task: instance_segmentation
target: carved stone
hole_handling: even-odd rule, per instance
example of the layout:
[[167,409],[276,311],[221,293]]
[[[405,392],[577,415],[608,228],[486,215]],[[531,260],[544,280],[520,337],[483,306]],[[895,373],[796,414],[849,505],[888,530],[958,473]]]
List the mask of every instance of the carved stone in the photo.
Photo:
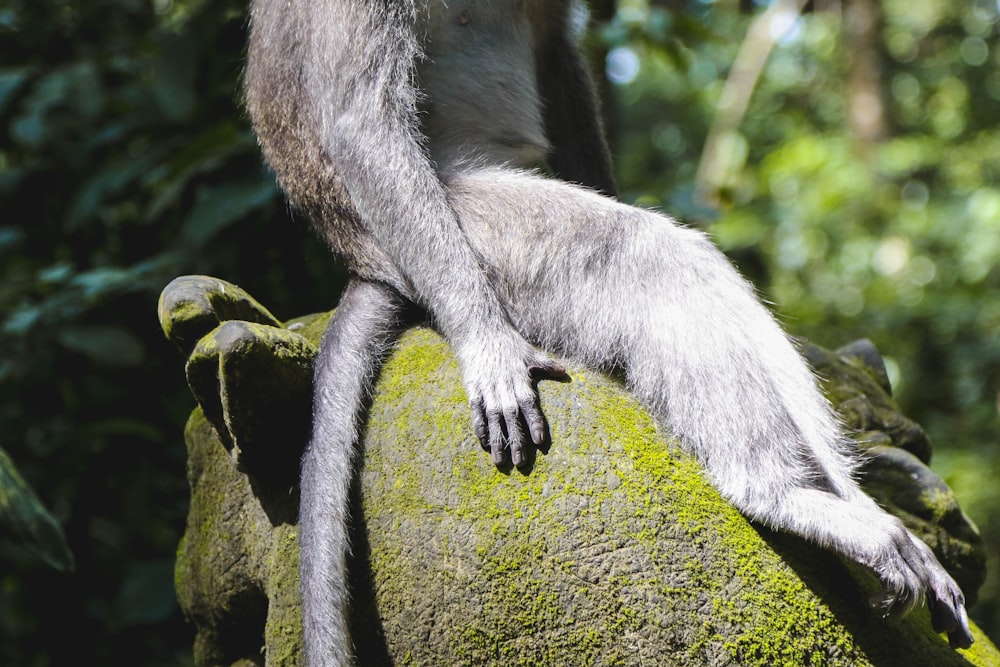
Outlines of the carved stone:
[[[539,386],[554,445],[526,471],[497,472],[474,440],[457,365],[444,341],[425,328],[406,333],[379,382],[364,441],[364,466],[356,485],[353,562],[354,632],[360,665],[1000,665],[1000,652],[976,629],[973,649],[956,653],[932,630],[923,607],[901,620],[879,618],[866,601],[879,587],[872,575],[796,538],[750,524],[704,481],[697,466],[615,380],[571,367],[572,383]],[[309,417],[286,406],[309,401],[308,363],[328,316],[303,317],[286,328],[263,326],[258,308],[254,325],[226,323],[218,293],[244,294],[216,279],[198,278],[208,292],[197,342],[187,327],[188,373],[200,403],[186,427],[192,495],[187,531],[178,552],[177,585],[181,605],[197,629],[195,660],[198,665],[300,665],[301,634],[297,565],[297,488],[280,459],[299,460]],[[924,466],[930,451],[920,428],[899,414],[872,364],[871,350],[834,353],[807,346],[807,355],[823,374],[835,404],[849,404],[845,419],[873,451],[868,488],[925,538],[970,594],[981,583],[983,553],[977,534],[939,478]],[[199,301],[173,298],[168,287],[160,304],[165,331],[173,331],[170,303]],[[278,409],[266,410],[270,394],[283,392]]]

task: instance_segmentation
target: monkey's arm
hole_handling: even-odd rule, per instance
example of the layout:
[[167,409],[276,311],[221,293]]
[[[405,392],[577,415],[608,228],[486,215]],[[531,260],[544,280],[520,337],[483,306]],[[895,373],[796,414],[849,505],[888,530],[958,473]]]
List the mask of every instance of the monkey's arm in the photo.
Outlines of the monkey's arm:
[[609,196],[615,196],[617,192],[610,155],[602,126],[598,101],[588,67],[572,37],[569,29],[552,31],[539,53],[538,84],[544,103],[544,117],[546,133],[552,147],[548,160],[550,166],[559,178],[594,188]]
[[492,452],[494,463],[503,463],[508,443],[512,462],[518,466],[528,461],[523,450],[522,419],[534,444],[543,444],[547,431],[534,389],[531,375],[560,376],[565,370],[532,348],[512,327],[479,262],[462,233],[443,186],[425,152],[417,114],[418,92],[415,86],[415,62],[422,54],[413,26],[413,5],[409,0],[394,0],[375,10],[367,3],[337,1],[302,4],[313,25],[301,64],[306,94],[306,116],[318,123],[323,148],[336,168],[363,223],[414,291],[411,296],[431,313],[436,325],[454,347],[462,367],[477,436]]

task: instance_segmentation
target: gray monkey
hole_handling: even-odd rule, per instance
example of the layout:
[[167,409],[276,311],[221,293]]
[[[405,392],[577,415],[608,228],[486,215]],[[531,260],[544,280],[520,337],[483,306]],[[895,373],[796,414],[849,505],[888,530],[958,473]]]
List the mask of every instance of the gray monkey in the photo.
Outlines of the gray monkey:
[[[346,574],[348,497],[366,402],[384,357],[417,311],[425,313],[454,349],[461,367],[476,435],[497,465],[525,465],[530,444],[543,445],[548,432],[533,383],[566,373],[546,352],[596,368],[621,370],[629,387],[695,454],[720,492],[748,518],[810,540],[872,569],[885,588],[877,603],[887,612],[904,613],[927,597],[935,626],[961,648],[972,643],[961,590],[923,544],[861,491],[854,478],[856,462],[809,368],[748,284],[705,236],[657,213],[618,203],[589,77],[570,29],[571,0],[253,0],[246,83],[247,106],[266,158],[293,205],[308,215],[353,276],[321,344],[315,372],[314,431],[303,460],[300,521],[305,647],[308,665],[351,665]],[[538,175],[544,165],[558,178]]]

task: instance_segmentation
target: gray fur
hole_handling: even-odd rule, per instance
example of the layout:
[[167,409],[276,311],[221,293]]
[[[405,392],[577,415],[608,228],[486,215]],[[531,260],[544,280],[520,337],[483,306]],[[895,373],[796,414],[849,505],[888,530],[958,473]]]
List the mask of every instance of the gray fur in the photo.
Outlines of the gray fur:
[[[314,434],[305,458],[302,485],[302,566],[307,660],[309,665],[346,665],[352,662],[346,619],[346,511],[361,414],[383,356],[399,332],[401,308],[408,299],[426,310],[459,358],[477,435],[498,463],[524,464],[526,442],[543,443],[545,429],[532,378],[559,376],[561,368],[532,346],[602,369],[623,369],[629,386],[696,455],[719,490],[748,517],[806,538],[870,567],[885,585],[884,609],[904,612],[928,596],[937,625],[959,646],[971,644],[962,593],[927,548],[860,491],[853,477],[856,463],[808,367],[751,288],[704,236],[656,213],[624,205],[595,191],[613,192],[614,184],[589,82],[568,31],[569,0],[253,0],[246,100],[264,152],[291,201],[310,216],[356,277],[324,339],[317,365]],[[546,162],[564,180],[544,179],[529,170]]]
[[364,414],[378,368],[408,322],[408,303],[392,289],[375,283],[353,280],[348,286],[322,339],[315,366],[314,428],[312,438],[303,456],[299,523],[303,602],[303,628],[306,638],[306,663],[312,665],[346,665],[349,654],[348,617],[349,603],[346,579],[348,547],[347,533],[349,498],[357,451],[353,444],[359,440]]

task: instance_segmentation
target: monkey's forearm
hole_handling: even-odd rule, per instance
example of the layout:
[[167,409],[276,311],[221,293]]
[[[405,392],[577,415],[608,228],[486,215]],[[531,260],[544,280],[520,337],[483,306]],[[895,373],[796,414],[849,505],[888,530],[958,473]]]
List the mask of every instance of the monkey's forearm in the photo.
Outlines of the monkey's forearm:
[[[537,445],[544,443],[547,429],[532,383],[532,377],[562,377],[566,372],[531,347],[514,328],[459,226],[457,217],[445,197],[445,189],[425,158],[406,137],[384,135],[380,143],[363,142],[385,152],[385,164],[397,166],[391,172],[379,169],[377,174],[352,165],[350,156],[341,157],[343,179],[359,212],[385,252],[416,291],[416,299],[431,313],[438,328],[454,347],[465,376],[466,388],[472,408],[475,431],[483,446],[491,451],[494,463],[501,464],[509,457],[516,466],[526,463],[523,434]],[[413,180],[401,181],[395,174],[410,173]],[[522,420],[528,433],[522,434]],[[367,128],[357,127],[362,134]]]
[[[489,338],[494,331],[508,326],[505,313],[458,224],[457,218],[446,198],[444,187],[414,141],[395,130],[377,128],[373,133],[366,126],[344,129],[330,140],[330,148],[355,207],[379,245],[415,290],[414,298],[431,313],[436,325],[452,343],[472,338]],[[377,152],[381,157],[376,166],[357,163],[339,144],[353,136],[360,146],[367,146],[366,153]]]
[[[389,0],[375,9],[368,4],[341,0],[257,0],[253,3],[247,85],[248,105],[262,139],[262,144],[282,181],[319,199],[327,182],[317,179],[297,188],[297,180],[333,167],[365,229],[414,292],[409,295],[429,311],[468,367],[491,365],[475,349],[492,349],[492,357],[529,355],[526,345],[511,328],[505,312],[460,229],[441,182],[423,149],[424,140],[418,120],[415,62],[423,51],[415,33],[413,0]],[[314,220],[332,236],[359,234],[333,215]],[[321,154],[303,166],[289,145],[316,140]],[[295,102],[275,105],[271,100],[288,94]]]
[[[512,326],[506,312],[467,241],[446,196],[446,190],[424,150],[418,119],[414,64],[421,50],[413,31],[412,3],[407,0],[387,3],[379,12],[359,11],[355,3],[328,0],[324,3],[297,5],[297,9],[324,29],[310,31],[310,40],[299,47],[302,100],[287,124],[311,123],[328,163],[333,165],[365,230],[412,288],[410,296],[429,311],[435,323],[455,349],[463,370],[477,435],[499,465],[508,458],[517,466],[527,462],[523,426],[534,443],[542,445],[547,430],[531,378],[559,376],[566,372],[530,346]],[[258,0],[269,8],[273,23],[283,20],[269,0]],[[319,220],[321,224],[341,224],[336,220]],[[338,14],[338,21],[329,21],[330,12]],[[254,29],[267,33],[266,25]],[[268,13],[254,13],[259,20]]]
[[413,296],[430,311],[441,330],[453,343],[471,338],[490,338],[508,326],[503,310],[460,229],[456,217],[448,203],[443,186],[422,147],[415,92],[413,88],[414,62],[421,50],[409,24],[408,2],[390,3],[385,18],[376,24],[341,19],[328,31],[315,35],[303,62],[310,113],[305,116],[316,120],[323,147],[337,170],[363,223],[416,292]]

